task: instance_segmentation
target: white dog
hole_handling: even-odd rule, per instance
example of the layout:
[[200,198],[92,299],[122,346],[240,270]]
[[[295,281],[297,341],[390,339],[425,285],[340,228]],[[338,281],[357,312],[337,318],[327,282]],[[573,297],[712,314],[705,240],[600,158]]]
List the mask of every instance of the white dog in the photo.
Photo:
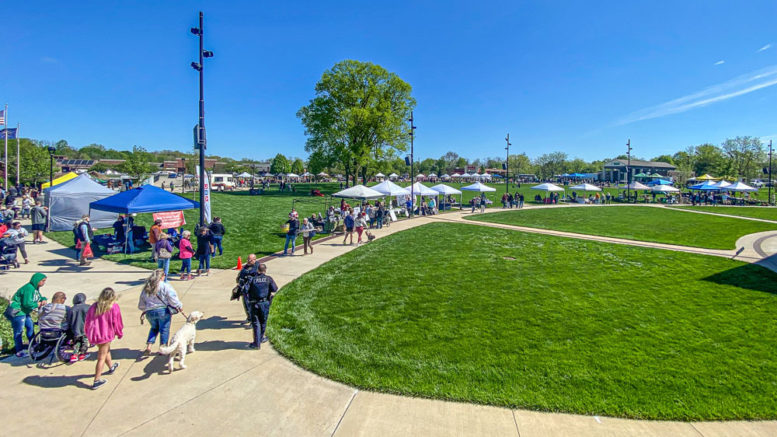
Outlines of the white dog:
[[188,353],[195,352],[194,344],[196,336],[196,329],[195,324],[202,318],[203,314],[198,311],[192,311],[188,316],[185,324],[175,333],[171,343],[169,346],[160,347],[160,352],[166,355],[170,355],[168,365],[171,374],[173,371],[173,364],[175,356],[180,354],[180,369],[186,369],[185,358],[188,348]]

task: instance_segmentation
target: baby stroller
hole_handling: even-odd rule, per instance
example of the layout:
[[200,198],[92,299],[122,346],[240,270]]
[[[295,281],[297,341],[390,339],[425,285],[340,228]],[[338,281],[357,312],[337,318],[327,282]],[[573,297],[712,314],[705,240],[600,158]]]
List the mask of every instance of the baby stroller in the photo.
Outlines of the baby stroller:
[[17,259],[17,248],[15,244],[9,244],[4,241],[5,239],[0,240],[0,269],[4,270],[8,270],[12,266],[18,269],[19,265]]
[[43,329],[36,333],[30,342],[28,348],[28,353],[32,362],[42,365],[44,361],[48,358],[48,364],[51,365],[55,358],[61,362],[65,362],[69,361],[71,356],[74,352],[74,342],[66,330],[56,329]]

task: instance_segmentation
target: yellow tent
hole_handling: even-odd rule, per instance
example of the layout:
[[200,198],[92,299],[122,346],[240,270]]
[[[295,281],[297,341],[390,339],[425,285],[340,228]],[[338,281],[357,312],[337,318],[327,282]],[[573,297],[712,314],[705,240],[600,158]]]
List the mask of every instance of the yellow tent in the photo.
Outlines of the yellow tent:
[[[53,179],[53,185],[57,185],[77,177],[78,175],[77,173],[73,172],[69,172],[57,178]],[[41,189],[49,188],[50,184],[51,183],[47,182],[41,185]]]
[[696,178],[697,181],[703,181],[718,180],[721,178],[716,178],[708,174],[706,174],[702,176]]

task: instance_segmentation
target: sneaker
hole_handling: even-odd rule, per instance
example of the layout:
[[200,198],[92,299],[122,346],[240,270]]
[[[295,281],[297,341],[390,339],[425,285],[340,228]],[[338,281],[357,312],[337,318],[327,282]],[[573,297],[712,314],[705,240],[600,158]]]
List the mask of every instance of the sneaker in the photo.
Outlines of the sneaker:
[[99,380],[95,380],[91,388],[93,390],[95,390],[104,385],[108,382],[106,379],[103,379]]
[[268,336],[267,338],[266,336],[262,338],[261,343],[265,343],[269,341]]
[[249,343],[246,347],[250,349],[260,349],[260,345],[255,344],[253,343]]
[[113,364],[108,371],[104,372],[104,374],[109,375],[113,374],[118,367],[119,367],[119,363],[117,362],[115,363],[113,363]]
[[26,351],[20,351],[15,354],[15,356],[19,358],[23,358],[28,357],[28,352]]
[[80,360],[77,354],[72,354],[70,357],[69,361],[70,363],[74,363]]

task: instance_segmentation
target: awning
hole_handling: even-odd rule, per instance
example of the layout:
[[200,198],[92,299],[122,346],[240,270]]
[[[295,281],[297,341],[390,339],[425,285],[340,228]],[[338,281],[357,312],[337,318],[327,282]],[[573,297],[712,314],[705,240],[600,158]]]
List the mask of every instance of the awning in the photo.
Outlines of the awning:
[[489,187],[485,185],[480,182],[476,182],[472,184],[465,187],[463,187],[460,189],[464,191],[487,192],[495,192],[496,190],[495,188]]
[[141,213],[173,211],[198,208],[200,203],[172,193],[152,185],[144,185],[137,188],[118,193],[112,196],[90,203],[91,209],[121,213]]
[[591,184],[585,183],[584,184],[580,184],[575,186],[570,187],[570,189],[574,190],[591,191],[597,192],[602,191],[602,189],[598,187]]
[[429,187],[433,190],[443,195],[458,195],[462,194],[462,192],[454,188],[444,184],[439,184],[431,187]]
[[554,184],[550,183],[542,183],[544,184],[537,185],[530,187],[531,189],[544,191],[549,192],[559,192],[564,191],[564,189]]
[[[69,172],[57,178],[53,179],[53,185],[57,185],[75,178],[79,175],[78,174],[74,172]],[[48,182],[41,184],[41,189],[49,188],[50,184],[51,183]]]
[[387,180],[377,185],[370,187],[371,189],[380,193],[387,196],[391,196],[410,195],[409,190],[401,187],[392,182]]
[[384,194],[367,187],[363,185],[357,185],[352,187],[345,189],[332,195],[334,197],[343,198],[358,199],[363,200],[384,197]]

